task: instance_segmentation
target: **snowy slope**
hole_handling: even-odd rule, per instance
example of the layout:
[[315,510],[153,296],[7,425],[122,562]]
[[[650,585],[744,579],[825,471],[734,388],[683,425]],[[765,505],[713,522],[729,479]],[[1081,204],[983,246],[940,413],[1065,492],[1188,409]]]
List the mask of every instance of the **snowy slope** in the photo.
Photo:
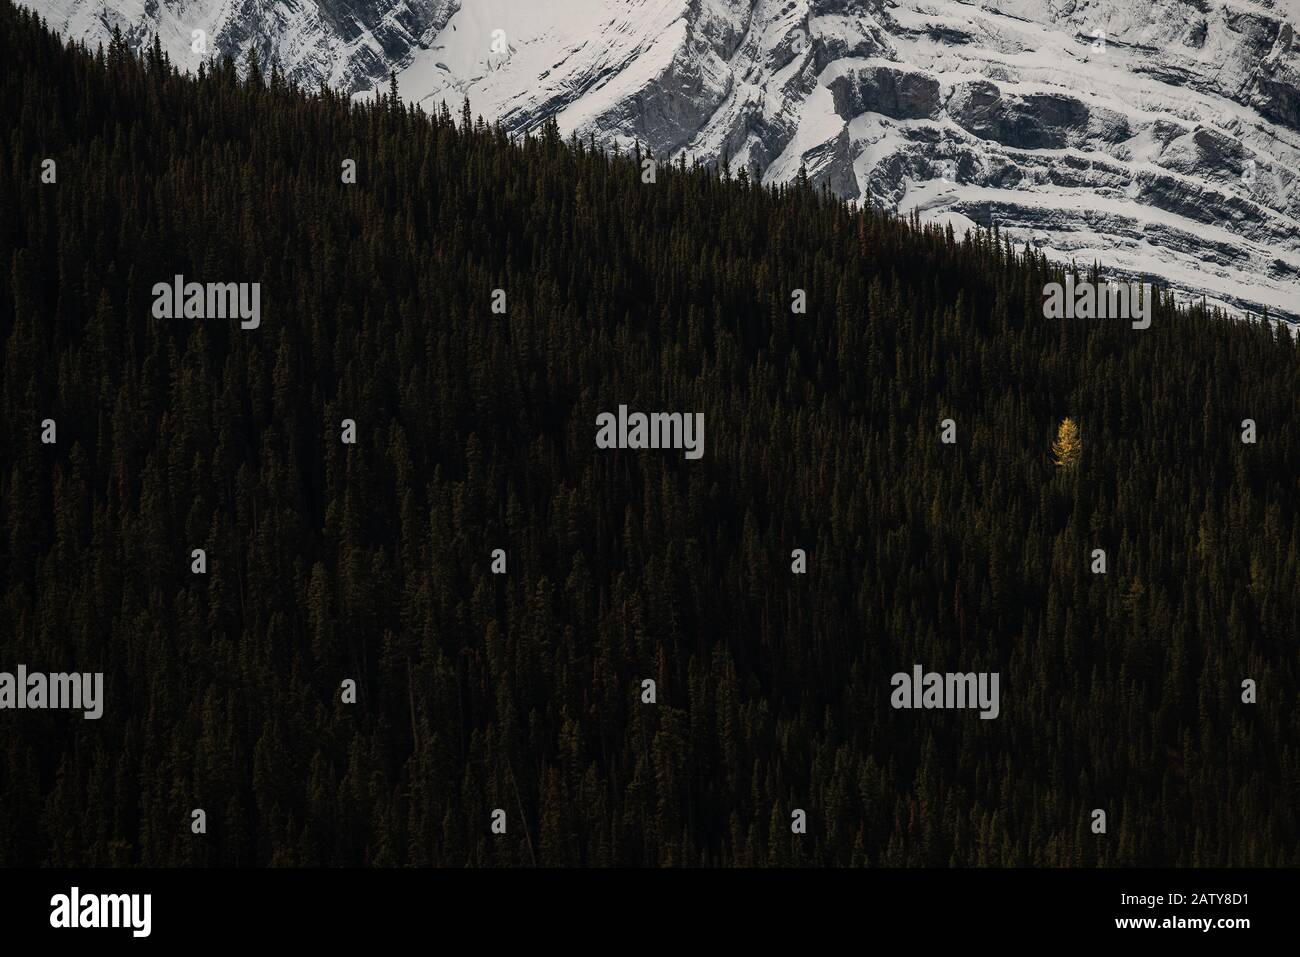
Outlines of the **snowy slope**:
[[660,155],[720,160],[755,168],[767,183],[791,178],[801,167],[842,195],[960,225],[996,223],[1012,237],[1066,259],[1124,264],[1134,275],[1162,278],[1187,293],[1226,305],[1300,315],[1300,41],[1300,1],[1223,3],[1009,0],[981,4],[919,0],[758,0],[749,4],[715,0],[579,0],[541,4],[520,0],[468,0],[426,51],[416,53],[398,76],[403,92],[428,104],[468,97],[476,111],[521,131],[554,114],[562,130],[625,146],[638,139]]
[[220,50],[242,53],[252,46],[289,76],[369,95],[396,67],[402,94],[430,109],[468,97],[475,113],[522,132],[555,115],[562,130],[623,147],[639,140],[660,157],[725,158],[774,183],[800,170],[844,196],[959,225],[990,224],[1063,259],[1101,260],[1226,305],[1300,315],[1300,0],[592,0],[35,0],[58,30],[96,43],[118,22],[137,44],[157,30],[173,59],[194,67],[187,37],[194,28],[208,29]]
[[[188,0],[19,0],[42,15],[51,27],[90,46],[107,45],[116,27],[134,49],[150,43],[156,33],[172,62],[194,71],[209,56],[231,53],[241,65],[253,47],[264,64],[275,63],[288,78],[313,87],[323,82],[350,92],[368,88],[443,27],[461,0]],[[207,56],[195,49],[195,30],[204,31]]]
[[[466,0],[426,51],[419,51],[397,76],[403,96],[432,108],[444,100],[458,104],[468,95],[475,111],[513,128],[526,128],[555,113],[566,128],[612,127],[626,100],[667,72],[684,45],[687,4],[681,0],[563,0],[549,4],[523,0]],[[652,107],[662,110],[669,106],[660,98]]]

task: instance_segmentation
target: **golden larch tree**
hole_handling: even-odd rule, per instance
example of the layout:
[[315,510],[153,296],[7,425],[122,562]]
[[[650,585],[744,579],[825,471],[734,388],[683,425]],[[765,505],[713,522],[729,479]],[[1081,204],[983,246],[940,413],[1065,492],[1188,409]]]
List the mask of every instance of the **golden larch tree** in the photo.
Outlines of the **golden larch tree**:
[[1054,462],[1059,467],[1066,469],[1072,469],[1077,465],[1081,455],[1082,443],[1079,429],[1073,418],[1067,417],[1058,426],[1057,436],[1051,447]]

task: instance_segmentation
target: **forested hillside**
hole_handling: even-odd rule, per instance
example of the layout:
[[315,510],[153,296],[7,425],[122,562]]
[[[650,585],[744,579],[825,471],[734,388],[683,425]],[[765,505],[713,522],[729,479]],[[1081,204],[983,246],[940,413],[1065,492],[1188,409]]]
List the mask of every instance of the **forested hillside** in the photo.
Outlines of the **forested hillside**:
[[[388,96],[368,105],[225,64],[182,76],[161,56],[67,48],[31,16],[0,0],[0,330],[4,351],[0,422],[0,670],[104,671],[104,713],[0,710],[0,863],[14,865],[1268,865],[1300,863],[1300,352],[1288,331],[1156,302],[1149,330],[1122,321],[1043,319],[1043,288],[1060,269],[987,233],[966,238],[847,205],[803,183],[764,189],[736,171],[664,166],[646,183],[640,156],[617,156],[546,132],[517,142],[460,112],[427,116]],[[891,708],[889,676],[913,668],[1001,673],[1001,714]],[[704,412],[705,454],[595,447],[596,415],[618,409]],[[185,280],[261,283],[261,322],[154,317],[153,285]],[[1075,468],[1058,467],[1050,449],[1066,416],[1078,423],[1082,450]],[[1091,832],[1092,809],[1107,811],[1108,833]],[[807,834],[791,833],[792,810],[807,811]],[[792,550],[806,550],[807,574],[792,573]],[[491,833],[492,810],[505,810],[507,833]],[[1242,702],[1242,680],[1257,682],[1258,703]]]

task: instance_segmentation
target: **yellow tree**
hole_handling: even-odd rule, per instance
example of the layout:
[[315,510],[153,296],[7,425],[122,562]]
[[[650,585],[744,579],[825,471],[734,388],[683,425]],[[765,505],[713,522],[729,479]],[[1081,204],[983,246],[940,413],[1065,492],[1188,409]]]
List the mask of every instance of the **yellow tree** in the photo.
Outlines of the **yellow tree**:
[[1068,470],[1074,468],[1080,459],[1082,448],[1081,436],[1077,425],[1072,418],[1066,417],[1059,425],[1056,439],[1051,446],[1054,461],[1057,466]]

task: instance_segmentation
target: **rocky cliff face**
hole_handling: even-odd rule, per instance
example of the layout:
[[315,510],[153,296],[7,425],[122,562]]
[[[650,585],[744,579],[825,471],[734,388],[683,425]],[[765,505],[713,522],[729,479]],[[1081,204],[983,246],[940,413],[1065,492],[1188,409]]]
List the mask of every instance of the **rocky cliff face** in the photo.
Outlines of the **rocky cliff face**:
[[[156,33],[173,62],[194,70],[205,59],[230,53],[243,65],[249,49],[255,49],[264,65],[275,64],[289,78],[311,88],[324,82],[349,93],[368,89],[437,35],[460,6],[461,0],[19,0],[40,13],[55,30],[91,45],[107,43],[116,27],[136,50],[151,42]],[[196,44],[195,30],[203,32],[203,44]]]
[[253,47],[301,82],[328,82],[363,95],[396,66],[403,95],[431,106],[469,96],[475,112],[523,131],[554,114],[563,130],[624,147],[637,139],[663,158],[678,155],[745,166],[770,183],[806,172],[845,198],[879,203],[960,228],[989,223],[1062,259],[1099,260],[1132,276],[1159,278],[1187,294],[1300,320],[1300,0],[813,0],[321,0],[41,0],[54,27],[94,42],[119,22],[137,44],[158,31],[174,59],[196,66],[198,55],[186,52],[191,28],[207,28],[220,51]]

